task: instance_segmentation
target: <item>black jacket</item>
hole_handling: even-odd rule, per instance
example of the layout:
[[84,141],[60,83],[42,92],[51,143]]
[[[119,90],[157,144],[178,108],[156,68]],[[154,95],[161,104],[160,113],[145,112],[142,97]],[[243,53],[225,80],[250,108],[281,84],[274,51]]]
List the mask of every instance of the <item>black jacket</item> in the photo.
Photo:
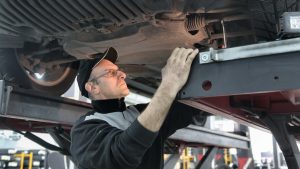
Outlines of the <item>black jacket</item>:
[[76,165],[80,169],[163,169],[163,153],[164,141],[178,129],[187,126],[191,121],[191,117],[196,110],[180,103],[173,104],[167,117],[162,127],[159,132],[152,132],[143,127],[136,119],[139,114],[144,110],[147,105],[145,104],[126,107],[123,99],[120,100],[115,99],[111,100],[103,100],[93,101],[92,104],[95,110],[83,116],[76,122],[71,131],[71,140],[72,138],[71,151],[72,157]]

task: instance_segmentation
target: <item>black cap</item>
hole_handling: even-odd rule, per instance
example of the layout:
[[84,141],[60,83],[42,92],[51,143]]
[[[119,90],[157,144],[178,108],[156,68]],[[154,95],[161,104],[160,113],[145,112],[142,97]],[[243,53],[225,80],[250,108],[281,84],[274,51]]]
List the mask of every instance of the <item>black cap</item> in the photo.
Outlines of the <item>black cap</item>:
[[104,53],[100,53],[89,56],[93,59],[88,59],[82,60],[80,61],[80,65],[77,78],[78,85],[81,92],[81,95],[87,97],[88,99],[88,93],[85,89],[85,83],[87,82],[94,67],[98,65],[98,64],[102,59],[106,59],[112,62],[113,63],[115,63],[118,57],[118,53],[117,52],[113,47],[109,47]]

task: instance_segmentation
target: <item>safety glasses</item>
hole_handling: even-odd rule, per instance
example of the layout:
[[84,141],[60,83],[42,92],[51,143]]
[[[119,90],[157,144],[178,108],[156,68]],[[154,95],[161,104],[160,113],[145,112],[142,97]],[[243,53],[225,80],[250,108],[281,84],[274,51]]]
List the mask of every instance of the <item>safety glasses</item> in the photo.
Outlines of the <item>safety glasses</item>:
[[109,78],[112,77],[116,77],[118,74],[118,72],[125,72],[121,69],[106,69],[103,71],[105,71],[104,73],[91,79],[91,80],[88,81],[92,82],[96,82],[98,78],[99,79],[101,77],[105,77]]

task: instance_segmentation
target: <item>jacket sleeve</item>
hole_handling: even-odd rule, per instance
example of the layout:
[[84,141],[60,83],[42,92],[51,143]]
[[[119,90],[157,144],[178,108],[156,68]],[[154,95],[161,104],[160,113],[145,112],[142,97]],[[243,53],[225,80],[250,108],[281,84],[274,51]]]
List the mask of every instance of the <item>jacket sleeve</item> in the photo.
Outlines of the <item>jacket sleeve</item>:
[[200,110],[179,102],[178,101],[174,101],[165,120],[160,132],[161,132],[164,138],[165,139],[172,135],[178,129],[183,128],[189,125],[192,121],[192,117],[196,114],[200,112]]
[[105,121],[92,119],[94,120],[88,120],[77,124],[72,128],[71,135],[72,142],[71,145],[71,151],[72,157],[75,162],[79,168],[98,169],[98,168],[107,169],[122,168],[127,169],[136,168],[141,163],[143,156],[149,147],[151,146],[157,135],[157,133],[154,133],[146,129],[136,120],[124,131],[117,128],[111,126],[107,123]]
[[[161,128],[159,133],[163,136],[164,140],[165,139],[172,135],[178,129],[183,128],[189,125],[192,121],[192,117],[198,113],[202,112],[201,111],[201,110],[194,108],[185,104],[181,103],[177,101],[174,101],[172,104],[167,116],[162,127]],[[140,112],[143,112],[148,105],[149,104],[140,104],[135,106]]]

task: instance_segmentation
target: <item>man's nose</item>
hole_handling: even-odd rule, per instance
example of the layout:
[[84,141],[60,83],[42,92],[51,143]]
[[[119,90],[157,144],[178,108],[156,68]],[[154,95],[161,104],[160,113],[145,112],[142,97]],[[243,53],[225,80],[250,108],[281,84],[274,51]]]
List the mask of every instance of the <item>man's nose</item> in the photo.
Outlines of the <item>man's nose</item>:
[[126,77],[126,73],[120,70],[118,72],[118,77],[125,79]]

